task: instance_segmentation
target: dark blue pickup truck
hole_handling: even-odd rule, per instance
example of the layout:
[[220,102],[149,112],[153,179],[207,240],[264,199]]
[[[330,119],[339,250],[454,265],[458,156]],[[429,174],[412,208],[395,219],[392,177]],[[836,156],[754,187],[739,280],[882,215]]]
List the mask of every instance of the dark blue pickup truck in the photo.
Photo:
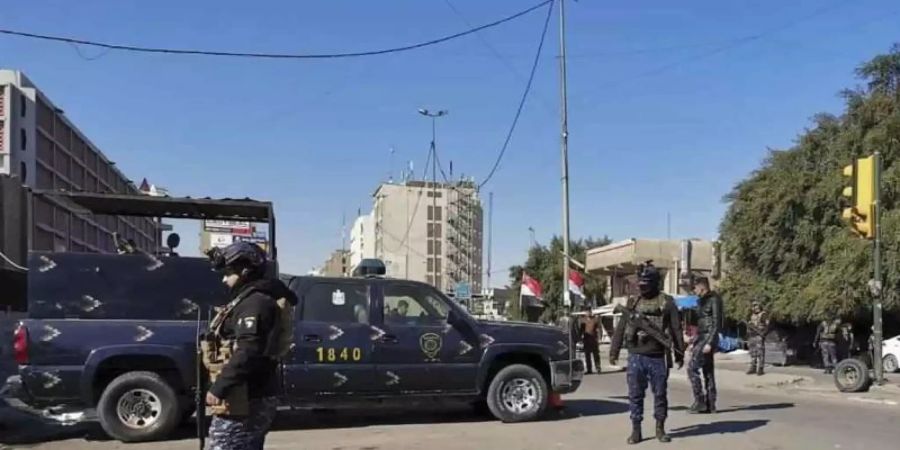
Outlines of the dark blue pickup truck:
[[[283,407],[324,407],[354,405],[372,400],[454,397],[487,407],[502,422],[535,420],[546,410],[551,393],[569,393],[578,388],[583,374],[583,362],[574,358],[568,335],[558,328],[527,323],[479,321],[429,284],[379,277],[340,278],[298,277],[288,283],[300,300],[296,309],[295,346],[281,364],[282,392],[280,398]],[[111,255],[65,253],[31,254],[28,281],[28,317],[16,329],[14,350],[19,373],[8,381],[8,391],[34,409],[55,406],[94,408],[105,432],[122,441],[139,441],[166,438],[181,421],[191,418],[195,383],[195,339],[198,311],[206,317],[210,306],[222,304],[225,294],[218,278],[204,259],[151,256],[147,254]]]

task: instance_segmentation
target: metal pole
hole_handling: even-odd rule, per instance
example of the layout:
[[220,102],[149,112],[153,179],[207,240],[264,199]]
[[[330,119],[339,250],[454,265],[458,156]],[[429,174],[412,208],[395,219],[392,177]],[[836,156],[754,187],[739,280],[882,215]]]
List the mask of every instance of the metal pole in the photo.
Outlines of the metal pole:
[[488,242],[487,265],[486,281],[487,281],[485,288],[490,289],[491,287],[491,280],[492,258],[492,224],[493,202],[493,194],[491,191],[489,195],[488,228]]
[[[559,31],[560,59],[560,90],[561,112],[561,146],[563,221],[563,251],[565,255],[563,259],[563,297],[566,313],[570,312],[571,301],[568,287],[569,273],[569,211],[568,136],[567,92],[566,56],[565,33],[565,0],[559,0],[560,9],[559,13],[560,21]],[[574,342],[572,332],[571,315],[566,322],[569,345],[569,380],[573,373]]]
[[881,178],[882,166],[880,152],[875,152],[874,156],[875,162],[875,200],[874,205],[875,229],[875,236],[873,253],[874,261],[874,281],[875,289],[873,289],[874,297],[873,313],[874,337],[874,362],[873,360],[876,384],[883,384],[883,373],[882,346],[882,285],[881,262],[881,210],[880,206],[881,194]]
[[[433,177],[432,182],[432,223],[433,231],[432,238],[435,242],[439,241],[437,237],[438,230],[437,225],[437,204],[436,200],[437,196],[436,171],[437,160],[436,151],[436,118],[432,116],[432,138],[431,142],[432,162],[432,173]],[[438,282],[437,258],[433,254],[437,252],[432,252],[431,257],[433,261],[432,272],[433,280],[435,287],[441,291],[442,287]]]

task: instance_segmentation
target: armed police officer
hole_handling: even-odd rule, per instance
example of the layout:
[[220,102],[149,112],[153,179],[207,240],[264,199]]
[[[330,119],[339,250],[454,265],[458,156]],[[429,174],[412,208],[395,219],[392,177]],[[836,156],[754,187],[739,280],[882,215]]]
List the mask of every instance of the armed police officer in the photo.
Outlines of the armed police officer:
[[215,249],[208,254],[215,269],[223,272],[223,282],[229,290],[229,303],[218,310],[203,341],[203,360],[210,373],[211,384],[206,395],[206,404],[211,407],[213,417],[209,430],[209,450],[242,449],[262,449],[276,412],[278,358],[284,354],[290,338],[286,334],[292,334],[284,303],[297,304],[296,296],[280,281],[266,278],[266,255],[259,247],[252,243],[240,242],[230,245],[223,250]]
[[627,308],[619,309],[621,317],[613,336],[610,351],[610,365],[616,365],[620,350],[623,345],[628,349],[627,380],[632,431],[627,442],[634,445],[642,440],[641,424],[643,417],[645,392],[649,383],[654,396],[654,417],[656,421],[656,437],[661,442],[671,442],[665,430],[665,422],[668,410],[667,385],[670,363],[670,351],[674,351],[678,369],[683,365],[684,344],[679,314],[672,297],[660,292],[660,273],[650,262],[640,265],[638,278],[640,294],[635,298],[630,299]]
[[723,303],[721,298],[716,292],[711,290],[708,278],[704,277],[696,277],[694,281],[694,293],[699,297],[697,313],[698,317],[696,341],[688,365],[688,377],[691,383],[694,399],[694,403],[688,411],[692,413],[715,413],[717,392],[714,369],[714,355],[718,346],[719,334],[723,325]]
[[750,317],[747,323],[749,342],[749,348],[751,360],[747,373],[749,375],[756,374],[760,376],[764,374],[765,358],[765,342],[770,323],[768,314],[763,307],[761,302],[757,300],[753,302]]
[[837,361],[837,352],[836,341],[839,331],[841,320],[838,318],[831,321],[825,320],[821,321],[817,329],[813,344],[813,347],[818,347],[821,353],[821,355],[825,374],[831,374]]

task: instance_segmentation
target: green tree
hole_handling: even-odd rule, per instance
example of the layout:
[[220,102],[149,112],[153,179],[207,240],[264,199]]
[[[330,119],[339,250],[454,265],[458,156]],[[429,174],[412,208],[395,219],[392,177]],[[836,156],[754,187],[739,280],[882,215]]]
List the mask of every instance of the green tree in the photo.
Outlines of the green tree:
[[811,322],[836,314],[846,317],[868,313],[871,299],[866,284],[872,275],[871,243],[852,235],[840,216],[844,203],[841,191],[847,181],[841,174],[841,168],[856,159],[880,150],[883,162],[882,225],[886,310],[897,311],[900,280],[900,216],[897,193],[900,186],[900,56],[900,45],[895,45],[889,53],[877,57],[859,67],[856,72],[865,85],[841,93],[847,105],[841,116],[822,114],[815,117],[812,126],[800,135],[795,146],[786,150],[772,150],[760,168],[738,184],[726,197],[729,206],[719,230],[726,257],[726,274],[721,288],[728,298],[728,313],[735,318],[745,318],[752,300],[764,300],[777,319],[797,323]]
[[[562,279],[563,275],[563,239],[555,235],[548,245],[534,245],[529,250],[528,257],[524,265],[516,265],[509,268],[510,283],[517,293],[521,285],[522,273],[526,272],[541,283],[543,290],[543,299],[551,306],[544,312],[549,315],[557,314],[562,307],[563,285]],[[596,239],[589,237],[585,239],[572,240],[570,244],[570,253],[575,260],[584,263],[587,250],[610,243],[609,238]],[[585,282],[584,291],[587,298],[591,299],[595,297],[602,303],[605,290],[605,279],[589,274],[584,274]],[[520,309],[516,303],[514,314],[518,314]]]

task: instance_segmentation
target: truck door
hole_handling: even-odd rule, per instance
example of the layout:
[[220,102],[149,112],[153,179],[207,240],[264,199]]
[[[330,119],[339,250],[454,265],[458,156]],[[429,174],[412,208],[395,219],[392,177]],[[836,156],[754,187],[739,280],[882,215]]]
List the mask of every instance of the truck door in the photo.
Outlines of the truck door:
[[482,352],[477,341],[449,324],[447,320],[450,307],[444,297],[431,287],[423,284],[391,280],[384,280],[381,285],[380,308],[375,317],[380,336],[375,340],[373,353],[378,382],[383,390],[390,392],[427,392],[431,391],[452,392],[469,392],[475,390],[478,367]]
[[372,357],[372,329],[369,322],[371,303],[371,284],[366,280],[348,279],[344,280],[304,278],[293,283],[291,287],[298,294],[299,300],[296,317],[294,348],[285,361],[285,391],[289,396],[297,398],[309,398],[318,395],[351,394],[363,394],[373,391],[377,386],[373,381],[375,373]]

